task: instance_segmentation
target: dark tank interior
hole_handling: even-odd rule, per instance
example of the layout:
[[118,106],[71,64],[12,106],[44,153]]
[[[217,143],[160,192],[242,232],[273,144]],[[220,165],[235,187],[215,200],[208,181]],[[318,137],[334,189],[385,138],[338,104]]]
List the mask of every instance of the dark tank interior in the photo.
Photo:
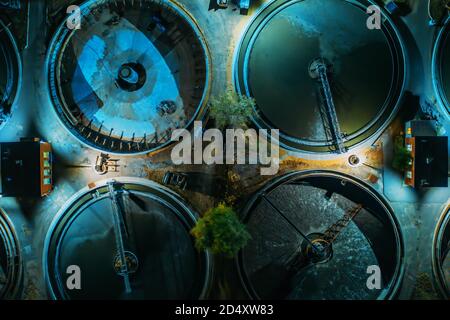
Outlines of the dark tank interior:
[[[221,317],[219,304],[234,306],[224,310],[231,317],[252,318],[247,312],[269,313],[267,319],[284,319],[286,314],[324,316],[327,310],[336,318],[339,301],[390,300],[449,300],[449,286],[450,112],[450,0],[0,0],[0,300],[18,300],[20,304],[1,303],[2,311],[11,305],[14,313],[28,309],[29,300],[52,306],[68,305],[86,314],[95,309],[148,317],[185,319]],[[105,304],[104,308],[83,308],[85,300]],[[41,314],[67,314],[54,309]],[[129,300],[141,300],[129,308]],[[356,313],[345,303],[346,312]]]
[[4,24],[0,19],[0,30],[2,31],[0,34],[0,128],[3,127],[6,122],[11,115],[13,106],[20,83],[20,62],[17,49],[14,38]]
[[449,208],[446,208],[443,213],[439,224],[437,229],[435,233],[434,252],[434,259],[433,263],[435,276],[443,296],[446,297],[450,297],[450,222],[450,213]]
[[446,24],[442,29],[438,37],[435,47],[434,65],[435,75],[435,85],[439,94],[441,100],[442,98],[442,104],[450,114],[450,64],[449,60],[450,52],[450,20],[448,20]]
[[[247,284],[250,294],[262,299],[340,299],[375,299],[387,294],[394,288],[400,272],[402,252],[402,239],[391,211],[382,201],[363,185],[346,177],[324,172],[315,172],[302,174],[291,174],[272,183],[259,192],[255,199],[251,201],[245,212],[245,221],[252,237],[250,243],[242,252],[240,258],[243,279]],[[366,268],[372,265],[379,265],[383,275],[383,291],[373,291],[366,287]],[[325,248],[318,249],[323,258],[310,257],[309,239]],[[357,213],[349,221],[343,222],[343,218],[357,208]],[[332,236],[326,234],[337,224],[344,225],[332,232]]]
[[[96,189],[85,192],[71,202],[54,223],[48,235],[48,247],[45,254],[48,282],[54,295],[59,298],[70,299],[196,299],[201,297],[209,277],[209,256],[197,253],[193,245],[189,230],[195,222],[195,216],[169,192],[156,186],[147,186],[136,183],[132,184],[110,182],[105,186],[100,186]],[[65,286],[68,277],[66,273],[67,268],[74,265],[79,266],[84,274],[82,291],[69,291]],[[126,261],[126,270],[122,270],[123,261]],[[120,260],[123,253],[124,260]]]
[[342,143],[350,147],[365,139],[382,127],[396,108],[398,101],[401,96],[404,76],[404,59],[400,40],[394,25],[387,18],[379,31],[355,27],[365,24],[367,19],[366,8],[362,3],[352,1],[328,0],[310,1],[277,1],[266,7],[255,19],[249,28],[242,41],[237,64],[237,81],[238,89],[256,99],[258,112],[257,125],[264,127],[280,128],[283,141],[289,147],[311,151],[325,152],[327,150],[335,150],[332,124],[328,121],[321,80],[312,74],[311,69],[317,59],[322,59],[326,66],[327,82],[336,111],[337,125],[343,140]]

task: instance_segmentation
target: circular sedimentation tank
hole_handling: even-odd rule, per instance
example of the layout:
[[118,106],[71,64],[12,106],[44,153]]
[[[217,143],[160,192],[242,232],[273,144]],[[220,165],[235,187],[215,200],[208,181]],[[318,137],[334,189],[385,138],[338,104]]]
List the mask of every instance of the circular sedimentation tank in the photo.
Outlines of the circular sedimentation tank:
[[382,196],[369,186],[355,178],[339,173],[324,171],[292,172],[273,180],[255,194],[243,211],[243,219],[251,235],[251,239],[248,244],[240,253],[237,261],[241,280],[249,296],[254,299],[348,300],[389,299],[394,298],[402,279],[403,269],[403,245],[401,231],[392,210]]
[[[324,153],[347,150],[375,137],[386,128],[398,108],[403,92],[406,74],[404,51],[399,33],[389,16],[382,11],[381,28],[370,30],[367,26],[368,15],[365,10],[373,3],[369,1],[339,0],[287,0],[271,2],[257,13],[245,31],[236,54],[234,70],[235,82],[239,93],[256,98],[254,122],[260,128],[280,130],[280,142],[286,148],[298,151]],[[330,113],[330,107],[336,111]]]
[[447,206],[442,215],[440,219],[435,233],[433,247],[433,269],[435,278],[441,293],[445,298],[450,299],[450,206]]
[[[194,226],[197,216],[179,197],[168,189],[146,180],[127,178],[123,178],[117,181],[111,180],[97,183],[95,188],[81,190],[65,205],[54,219],[46,237],[43,262],[47,286],[51,297],[57,299],[200,299],[205,297],[209,289],[211,264],[211,259],[208,252],[196,250],[189,230]],[[76,278],[72,278],[79,270],[81,274],[81,290],[76,288]]]
[[4,211],[0,208],[0,299],[12,299],[16,297],[21,286],[22,272],[22,268],[20,252],[18,240],[13,226],[11,222]]
[[0,127],[1,129],[10,117],[12,113],[13,106],[19,90],[21,78],[21,64],[19,52],[14,39],[7,25],[5,25],[0,19]]
[[450,116],[450,17],[443,28],[442,27],[438,35],[434,49],[433,62],[433,81],[438,100],[443,110]]
[[170,0],[161,1],[151,0],[134,1],[92,0],[80,5],[81,29],[67,27],[73,25],[73,20],[63,22],[53,38],[47,60],[48,78],[50,97],[62,123],[82,142],[96,149],[113,153],[128,154],[150,152],[170,144],[172,130],[190,127],[194,120],[202,116],[209,90],[210,79],[209,54],[203,35],[188,12]]

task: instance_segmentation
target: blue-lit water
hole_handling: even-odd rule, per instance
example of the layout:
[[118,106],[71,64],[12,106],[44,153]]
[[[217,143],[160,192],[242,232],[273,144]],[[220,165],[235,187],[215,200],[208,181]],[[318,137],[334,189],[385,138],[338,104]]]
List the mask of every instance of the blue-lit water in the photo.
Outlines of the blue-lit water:
[[[83,113],[88,119],[93,120],[93,124],[98,127],[103,124],[103,131],[109,131],[113,128],[113,134],[120,135],[122,131],[126,137],[131,137],[134,133],[136,137],[149,136],[156,132],[161,133],[174,125],[171,121],[180,121],[183,117],[183,102],[180,96],[176,80],[167,62],[170,57],[163,57],[151,40],[126,19],[121,19],[119,23],[111,28],[105,24],[96,24],[92,27],[78,32],[72,37],[71,41],[78,63],[74,73],[71,85],[75,102]],[[128,92],[117,86],[116,81],[119,69],[122,65],[131,62],[141,64],[146,70],[147,80],[142,88],[133,92]],[[176,101],[178,113],[168,118],[159,118],[156,109],[160,102],[165,100]]]

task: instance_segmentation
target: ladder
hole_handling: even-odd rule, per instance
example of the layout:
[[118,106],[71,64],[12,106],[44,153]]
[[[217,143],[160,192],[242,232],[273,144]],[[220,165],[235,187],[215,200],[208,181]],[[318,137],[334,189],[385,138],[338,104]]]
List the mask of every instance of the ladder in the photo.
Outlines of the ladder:
[[330,227],[324,232],[323,240],[325,240],[328,244],[328,245],[332,244],[342,231],[356,216],[362,210],[363,206],[359,203],[358,205],[348,210],[341,219],[340,219]]

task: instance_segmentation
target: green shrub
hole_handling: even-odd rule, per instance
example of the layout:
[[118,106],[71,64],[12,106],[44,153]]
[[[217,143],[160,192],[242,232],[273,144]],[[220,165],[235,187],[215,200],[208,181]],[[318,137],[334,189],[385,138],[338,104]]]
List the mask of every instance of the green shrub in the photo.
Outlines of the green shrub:
[[409,167],[409,163],[412,159],[410,151],[404,146],[403,140],[403,136],[398,136],[395,138],[394,149],[394,155],[393,160],[392,167],[397,170],[403,172]]
[[248,126],[249,120],[253,113],[254,112],[255,100],[249,97],[238,95],[233,89],[228,89],[226,92],[214,98],[210,102],[210,117],[216,121],[216,125],[219,129],[234,128],[245,128]]
[[248,233],[244,224],[239,219],[233,208],[220,203],[217,207],[211,209],[198,221],[196,225],[191,231],[191,233],[195,238],[196,247],[200,250],[204,250],[209,249],[212,253],[226,256],[232,258],[245,246],[250,238],[250,234]]

